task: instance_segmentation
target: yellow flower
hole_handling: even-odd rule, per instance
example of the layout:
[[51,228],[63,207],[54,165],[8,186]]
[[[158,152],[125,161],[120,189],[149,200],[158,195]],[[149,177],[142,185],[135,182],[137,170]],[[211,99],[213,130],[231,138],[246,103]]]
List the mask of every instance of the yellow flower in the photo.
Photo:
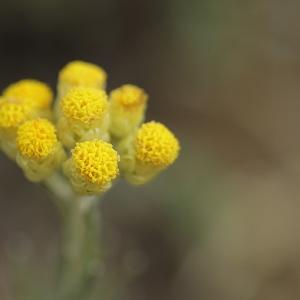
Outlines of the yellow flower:
[[142,163],[148,165],[159,168],[166,168],[174,162],[178,156],[179,150],[179,143],[177,139],[171,131],[167,127],[160,123],[152,121],[144,124],[141,127],[138,131],[135,142],[136,159]]
[[28,106],[20,104],[8,102],[9,101],[2,100],[0,103],[0,128],[2,129],[17,128],[20,124],[26,120],[29,114],[30,110]]
[[123,108],[124,111],[130,111],[131,109],[135,109],[146,103],[147,99],[147,94],[145,94],[144,90],[134,85],[128,84],[126,84],[117,89],[113,90],[111,94],[111,100],[116,102],[119,106]]
[[108,108],[107,96],[104,91],[91,88],[81,87],[73,88],[62,100],[61,104],[63,115],[68,119],[75,122],[80,122],[87,125],[90,125],[94,122],[102,119]]
[[16,136],[17,130],[20,125],[31,117],[31,109],[27,105],[23,104],[12,103],[2,99],[0,102],[0,132],[1,148],[4,153],[11,159],[15,159],[16,155]]
[[109,143],[99,140],[93,140],[75,144],[77,145],[75,147],[72,151],[72,157],[65,163],[64,168],[65,174],[70,180],[75,190],[81,194],[95,194],[106,191],[111,186],[111,182],[118,176],[119,172],[118,165],[119,157],[117,153]]
[[48,120],[44,119],[38,119],[36,120],[29,121],[19,127],[17,138],[17,145],[21,155],[29,159],[37,160],[41,160],[47,157],[54,151],[55,147],[58,142],[56,135],[55,128]]
[[100,67],[94,64],[82,61],[72,61],[65,66],[59,73],[59,79],[58,88],[59,96],[61,97],[67,93],[72,87],[82,86],[102,89],[105,88],[107,76],[106,72]]
[[58,122],[58,130],[59,136],[64,145],[69,148],[73,148],[76,142],[94,139],[95,138],[100,138],[105,140],[109,140],[108,132],[109,120],[107,95],[106,95],[105,91],[86,87],[78,87],[70,90],[61,100],[61,115]]
[[172,132],[167,127],[160,123],[154,121],[143,124],[134,136],[130,136],[119,144],[118,149],[121,154],[121,169],[124,176],[130,183],[138,185],[139,184],[143,184],[147,182],[169,166],[174,163],[178,156],[180,148],[179,142]]
[[48,85],[42,82],[32,79],[24,79],[10,85],[3,91],[3,96],[7,99],[13,102],[20,103],[24,103],[32,106],[38,109],[49,109],[51,105],[53,99],[53,95],[52,91]]
[[[58,184],[56,171],[60,166],[76,192],[85,195],[102,193],[109,189],[113,181],[119,174],[119,167],[122,176],[129,182],[136,185],[146,183],[172,164],[177,159],[180,149],[179,142],[173,133],[164,125],[154,121],[143,124],[148,102],[148,94],[141,88],[132,84],[125,84],[113,90],[108,97],[105,90],[107,78],[106,72],[100,67],[91,63],[77,60],[69,63],[62,68],[58,75],[57,96],[55,104],[52,110],[53,93],[47,84],[33,79],[24,79],[9,85],[0,97],[0,146],[2,151],[17,162],[28,179],[36,182],[46,180],[46,184]],[[50,122],[54,116],[56,125]],[[63,146],[67,147],[68,158]],[[69,186],[67,190],[72,193]],[[113,149],[114,144],[117,150]]]
[[110,130],[113,135],[118,138],[123,138],[132,132],[141,124],[144,118],[148,97],[144,90],[134,85],[126,84],[112,91],[110,95],[110,107],[111,123]]
[[37,119],[28,121],[21,125],[18,130],[16,139],[18,152],[17,162],[24,172],[27,178],[32,181],[40,181],[46,178],[56,169],[57,169],[65,157],[65,154],[60,143],[59,142],[56,135],[56,130],[53,124],[45,119]]

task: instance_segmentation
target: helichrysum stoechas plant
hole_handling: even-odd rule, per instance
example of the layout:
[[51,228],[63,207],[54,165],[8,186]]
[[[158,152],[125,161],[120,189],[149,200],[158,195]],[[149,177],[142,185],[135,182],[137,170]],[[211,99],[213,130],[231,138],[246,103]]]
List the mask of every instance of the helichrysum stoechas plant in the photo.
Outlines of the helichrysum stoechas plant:
[[97,139],[99,140],[95,140],[78,143],[72,151],[71,157],[64,163],[64,173],[70,180],[75,191],[80,194],[96,194],[108,190],[111,186],[112,181],[119,175],[119,167],[118,169],[119,156],[117,152],[113,149],[112,145],[104,141]]
[[14,159],[16,158],[17,149],[16,148],[16,136],[18,128],[22,123],[29,119],[32,115],[32,111],[30,107],[26,104],[21,104],[8,101],[1,97],[0,102],[0,145],[2,150],[9,158]]
[[57,89],[59,98],[63,97],[68,91],[74,87],[82,86],[87,87],[102,89],[106,87],[107,74],[102,68],[94,64],[86,62],[80,61],[74,61],[69,63],[59,72],[58,85]]
[[145,184],[171,165],[178,157],[180,146],[176,137],[165,125],[154,121],[144,123],[148,99],[147,93],[140,87],[130,84],[125,84],[107,94],[105,89],[107,76],[105,71],[97,65],[81,61],[74,61],[63,67],[58,76],[56,103],[52,108],[53,93],[47,84],[33,79],[24,79],[7,87],[0,98],[0,145],[3,152],[20,166],[28,180],[41,183],[52,192],[53,198],[61,213],[64,225],[63,246],[63,257],[56,299],[84,299],[89,285],[94,277],[90,265],[96,264],[100,253],[97,240],[97,217],[98,211],[95,206],[98,202],[99,196],[108,191],[119,176],[134,185]]
[[44,83],[37,80],[31,79],[24,79],[26,80],[21,80],[8,86],[3,92],[3,96],[7,99],[13,102],[20,103],[30,104],[37,109],[49,109],[51,105],[53,99],[53,95],[52,91],[48,85]]
[[31,79],[24,79],[26,80],[21,80],[10,85],[3,91],[3,95],[8,101],[29,106],[31,109],[31,113],[36,117],[41,116],[51,118],[52,114],[50,110],[53,100],[53,93],[50,87],[45,83],[37,80]]
[[109,140],[109,136],[108,132],[109,128],[109,121],[108,104],[106,92],[103,90],[86,87],[77,87],[72,89],[60,100],[60,111],[58,119],[58,134],[63,144],[70,149],[74,147],[76,143],[97,138],[107,141]]
[[51,175],[54,170],[58,169],[65,159],[65,152],[61,144],[57,139],[55,126],[45,119],[34,119],[24,123],[18,128],[16,141],[17,147],[17,156],[16,160],[18,165],[22,168],[26,177],[30,180],[36,182],[42,181]]
[[122,141],[119,145],[119,150],[122,155],[121,168],[125,178],[129,182],[133,184],[138,185],[146,183],[173,163],[177,158],[179,151],[179,143],[177,139],[171,131],[167,127],[160,123],[152,121],[144,124],[130,136]]
[[110,111],[111,123],[110,130],[112,135],[118,138],[124,138],[130,134],[141,124],[144,119],[145,113],[148,97],[144,90],[134,85],[126,84],[114,90],[110,94]]

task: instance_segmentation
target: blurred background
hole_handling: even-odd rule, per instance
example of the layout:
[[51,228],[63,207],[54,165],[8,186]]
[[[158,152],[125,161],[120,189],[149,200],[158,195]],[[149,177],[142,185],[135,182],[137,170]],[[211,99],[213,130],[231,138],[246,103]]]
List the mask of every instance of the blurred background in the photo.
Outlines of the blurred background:
[[[103,279],[111,278],[106,299],[139,300],[221,299],[226,300],[291,300],[300,298],[300,183],[300,144],[299,139],[300,117],[300,60],[299,17],[300,1],[256,0],[250,1],[222,0],[100,0],[96,1],[60,0],[1,0],[0,16],[0,90],[11,82],[28,77],[46,81],[55,89],[58,70],[70,60],[81,59],[101,65],[109,74],[108,90],[125,83],[132,83],[142,86],[151,95],[147,119],[161,120],[176,132],[182,143],[182,153],[177,163],[153,182],[140,188],[131,187],[120,181],[105,197],[101,203],[104,252]],[[18,168],[1,154],[0,162],[0,300],[28,299],[21,288],[36,291],[43,286],[32,279],[28,261],[33,257],[39,272],[38,280],[48,282],[58,249],[60,236],[60,222],[56,210],[42,188],[26,181]],[[17,280],[11,281],[11,273],[18,274]]]

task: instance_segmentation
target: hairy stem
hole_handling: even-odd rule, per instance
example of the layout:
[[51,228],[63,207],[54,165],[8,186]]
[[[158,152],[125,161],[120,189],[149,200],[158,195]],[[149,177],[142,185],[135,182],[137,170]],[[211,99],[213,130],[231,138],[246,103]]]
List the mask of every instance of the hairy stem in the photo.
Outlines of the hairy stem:
[[45,184],[49,190],[54,194],[55,202],[61,213],[63,230],[62,235],[62,254],[58,287],[58,294],[57,299],[62,300],[85,300],[97,274],[97,269],[100,255],[99,236],[99,211],[97,205],[98,199],[94,197],[80,197],[73,192],[69,185],[61,175],[57,174],[49,179]]
[[99,227],[98,222],[98,211],[96,207],[91,206],[86,210],[82,210],[81,201],[85,201],[85,199],[75,198],[67,215],[64,220],[63,245],[63,252],[60,283],[61,289],[60,299],[67,300],[84,299],[83,295],[87,292],[89,284],[93,281],[97,269],[99,253],[99,248],[98,239],[99,241],[98,231]]

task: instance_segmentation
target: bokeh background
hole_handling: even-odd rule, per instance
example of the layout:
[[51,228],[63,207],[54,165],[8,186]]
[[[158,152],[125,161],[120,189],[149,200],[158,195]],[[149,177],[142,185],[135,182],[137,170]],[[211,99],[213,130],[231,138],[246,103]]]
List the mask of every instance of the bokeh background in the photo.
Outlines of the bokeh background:
[[[292,0],[255,0],[251,1],[223,0],[100,0],[96,1],[60,0],[1,0],[0,17],[0,89],[18,79],[29,77],[46,81],[55,89],[58,70],[69,60],[82,59],[101,65],[109,74],[108,90],[125,83],[133,83],[144,87],[151,96],[147,119],[161,120],[176,132],[182,142],[182,153],[177,163],[153,182],[140,188],[131,187],[122,182],[106,195],[101,204],[105,250],[103,265],[103,278],[111,277],[107,299],[138,300],[159,299],[260,300],[291,300],[300,298],[300,145],[299,140],[300,116],[300,21],[299,17],[300,3]],[[16,166],[1,155],[0,162],[0,300],[34,299],[23,291],[36,292],[50,279],[60,240],[60,222],[56,210],[41,187],[28,183]],[[36,268],[39,275],[33,280],[35,272]]]

